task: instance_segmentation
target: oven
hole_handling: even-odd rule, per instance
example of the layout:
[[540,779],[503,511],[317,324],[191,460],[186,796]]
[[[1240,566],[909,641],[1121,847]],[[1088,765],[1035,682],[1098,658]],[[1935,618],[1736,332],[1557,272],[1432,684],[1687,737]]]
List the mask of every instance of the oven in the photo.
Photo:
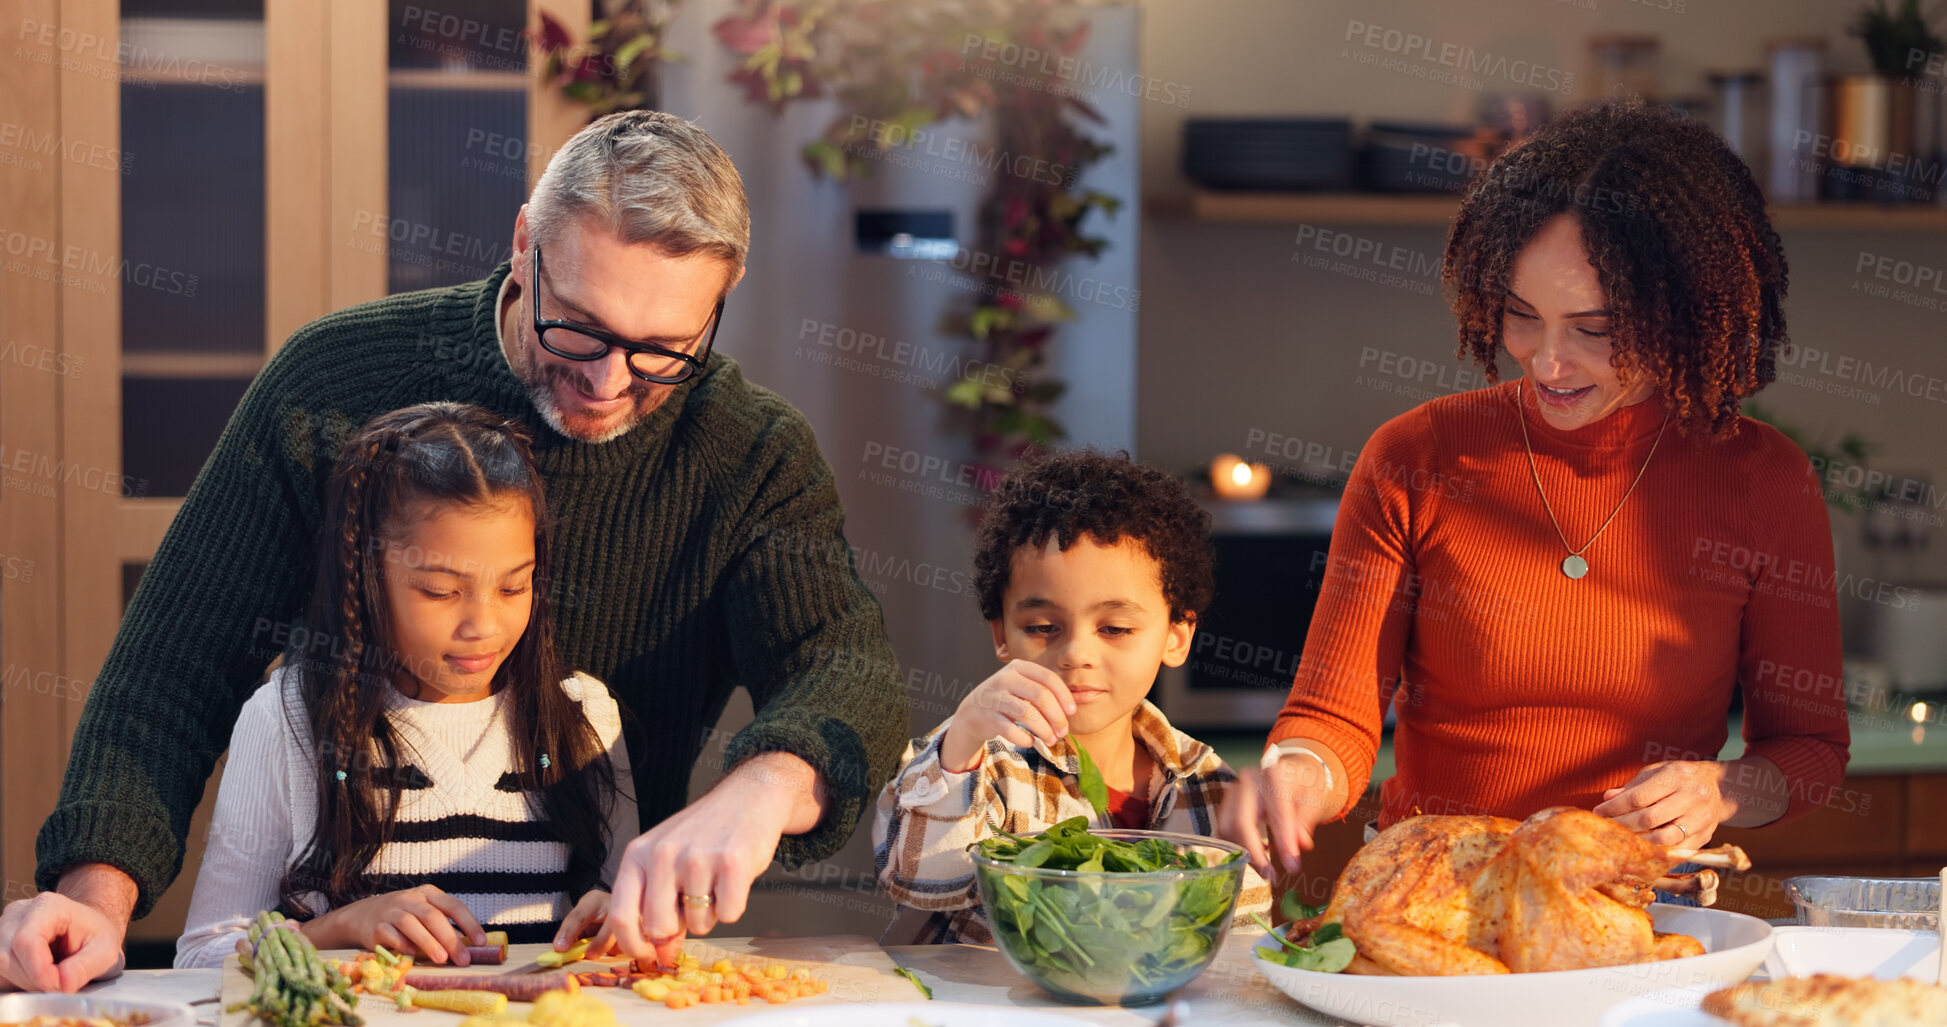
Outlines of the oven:
[[1163,667],[1151,697],[1174,724],[1194,734],[1199,729],[1269,730],[1290,690],[1317,595],[1339,502],[1336,494],[1313,497],[1208,503],[1216,558],[1216,596],[1209,610],[1201,612],[1190,656],[1180,668]]

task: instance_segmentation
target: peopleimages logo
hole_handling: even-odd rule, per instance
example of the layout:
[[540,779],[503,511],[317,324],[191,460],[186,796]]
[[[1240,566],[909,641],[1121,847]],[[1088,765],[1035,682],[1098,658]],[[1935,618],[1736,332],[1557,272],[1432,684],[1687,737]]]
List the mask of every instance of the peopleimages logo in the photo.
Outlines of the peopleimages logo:
[[[1480,76],[1552,92],[1567,93],[1573,89],[1575,74],[1522,59],[1515,59],[1451,43],[1441,43],[1431,37],[1361,21],[1349,20],[1344,40],[1369,50],[1454,70],[1455,83],[1478,91],[1482,86],[1479,79],[1457,78],[1462,74]],[[1409,68],[1388,66],[1387,70],[1419,72]],[[1427,74],[1428,78],[1445,77]]]
[[[1166,81],[1116,68],[1099,66],[1078,57],[987,37],[977,33],[967,33],[962,44],[962,68],[966,69],[977,50],[979,60],[989,66],[1005,67],[1030,75],[1061,80],[1089,89],[1122,94],[1181,108],[1188,107],[1191,88],[1181,83]],[[977,74],[983,74],[982,69],[972,69]]]
[[1792,369],[1846,382],[1852,382],[1887,392],[1896,393],[1947,404],[1947,378],[1840,354],[1814,347],[1793,345],[1789,352],[1780,354],[1775,363],[1782,369]]
[[49,239],[0,226],[0,254],[9,259],[2,266],[9,272],[22,274],[44,281],[53,281],[99,294],[106,294],[106,283],[118,278],[127,284],[194,299],[199,283],[199,276],[141,261],[136,261],[71,244],[62,246]]
[[846,151],[864,157],[879,157],[882,149],[910,149],[926,156],[991,172],[999,172],[1029,181],[1065,187],[1077,180],[1080,169],[1075,166],[1053,163],[1032,154],[1014,154],[999,146],[984,146],[976,141],[941,132],[930,132],[903,124],[853,115],[846,131],[870,141],[851,144]]
[[39,156],[103,170],[118,171],[125,174],[132,171],[133,156],[116,147],[70,139],[58,132],[38,133],[30,126],[9,122],[0,125],[0,149],[16,150],[32,156]]

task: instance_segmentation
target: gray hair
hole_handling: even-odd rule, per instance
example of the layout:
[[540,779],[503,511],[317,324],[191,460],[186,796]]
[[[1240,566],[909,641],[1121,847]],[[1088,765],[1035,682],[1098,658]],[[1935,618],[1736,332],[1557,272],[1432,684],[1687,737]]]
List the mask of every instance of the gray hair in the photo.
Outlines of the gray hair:
[[583,128],[554,154],[534,189],[527,207],[527,224],[533,239],[542,244],[557,238],[578,219],[590,218],[626,243],[648,243],[675,257],[701,252],[720,258],[730,266],[732,281],[744,264],[749,245],[750,215],[741,177],[723,149],[695,123],[657,110],[627,110],[606,115]]

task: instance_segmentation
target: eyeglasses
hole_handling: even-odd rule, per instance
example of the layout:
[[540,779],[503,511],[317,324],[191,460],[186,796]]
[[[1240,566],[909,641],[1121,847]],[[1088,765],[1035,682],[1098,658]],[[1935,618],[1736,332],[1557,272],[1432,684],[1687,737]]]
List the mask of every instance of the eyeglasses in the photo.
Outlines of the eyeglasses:
[[530,303],[533,327],[543,348],[556,356],[575,361],[592,361],[605,358],[612,348],[626,351],[628,368],[635,377],[655,384],[675,384],[684,381],[703,368],[711,350],[724,306],[724,299],[719,299],[706,327],[707,337],[694,354],[653,344],[623,340],[601,329],[571,321],[543,319],[539,313],[540,282],[542,259],[541,248],[536,245],[530,287],[536,301]]

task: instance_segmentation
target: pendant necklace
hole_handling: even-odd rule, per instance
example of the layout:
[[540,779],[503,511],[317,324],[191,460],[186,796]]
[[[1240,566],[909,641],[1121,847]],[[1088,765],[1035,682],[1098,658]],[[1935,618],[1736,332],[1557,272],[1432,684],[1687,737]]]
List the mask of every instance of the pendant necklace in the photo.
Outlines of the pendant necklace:
[[1521,428],[1524,445],[1534,483],[1543,506],[1569,555],[1561,563],[1561,570],[1569,579],[1580,579],[1589,572],[1589,564],[1582,555],[1613,521],[1645,474],[1670,418],[1668,411],[1642,467],[1624,495],[1610,515],[1582,547],[1576,548],[1570,545],[1548,501],[1540,481],[1537,466],[1526,426],[1521,394],[1521,380],[1516,381],[1517,418]]

